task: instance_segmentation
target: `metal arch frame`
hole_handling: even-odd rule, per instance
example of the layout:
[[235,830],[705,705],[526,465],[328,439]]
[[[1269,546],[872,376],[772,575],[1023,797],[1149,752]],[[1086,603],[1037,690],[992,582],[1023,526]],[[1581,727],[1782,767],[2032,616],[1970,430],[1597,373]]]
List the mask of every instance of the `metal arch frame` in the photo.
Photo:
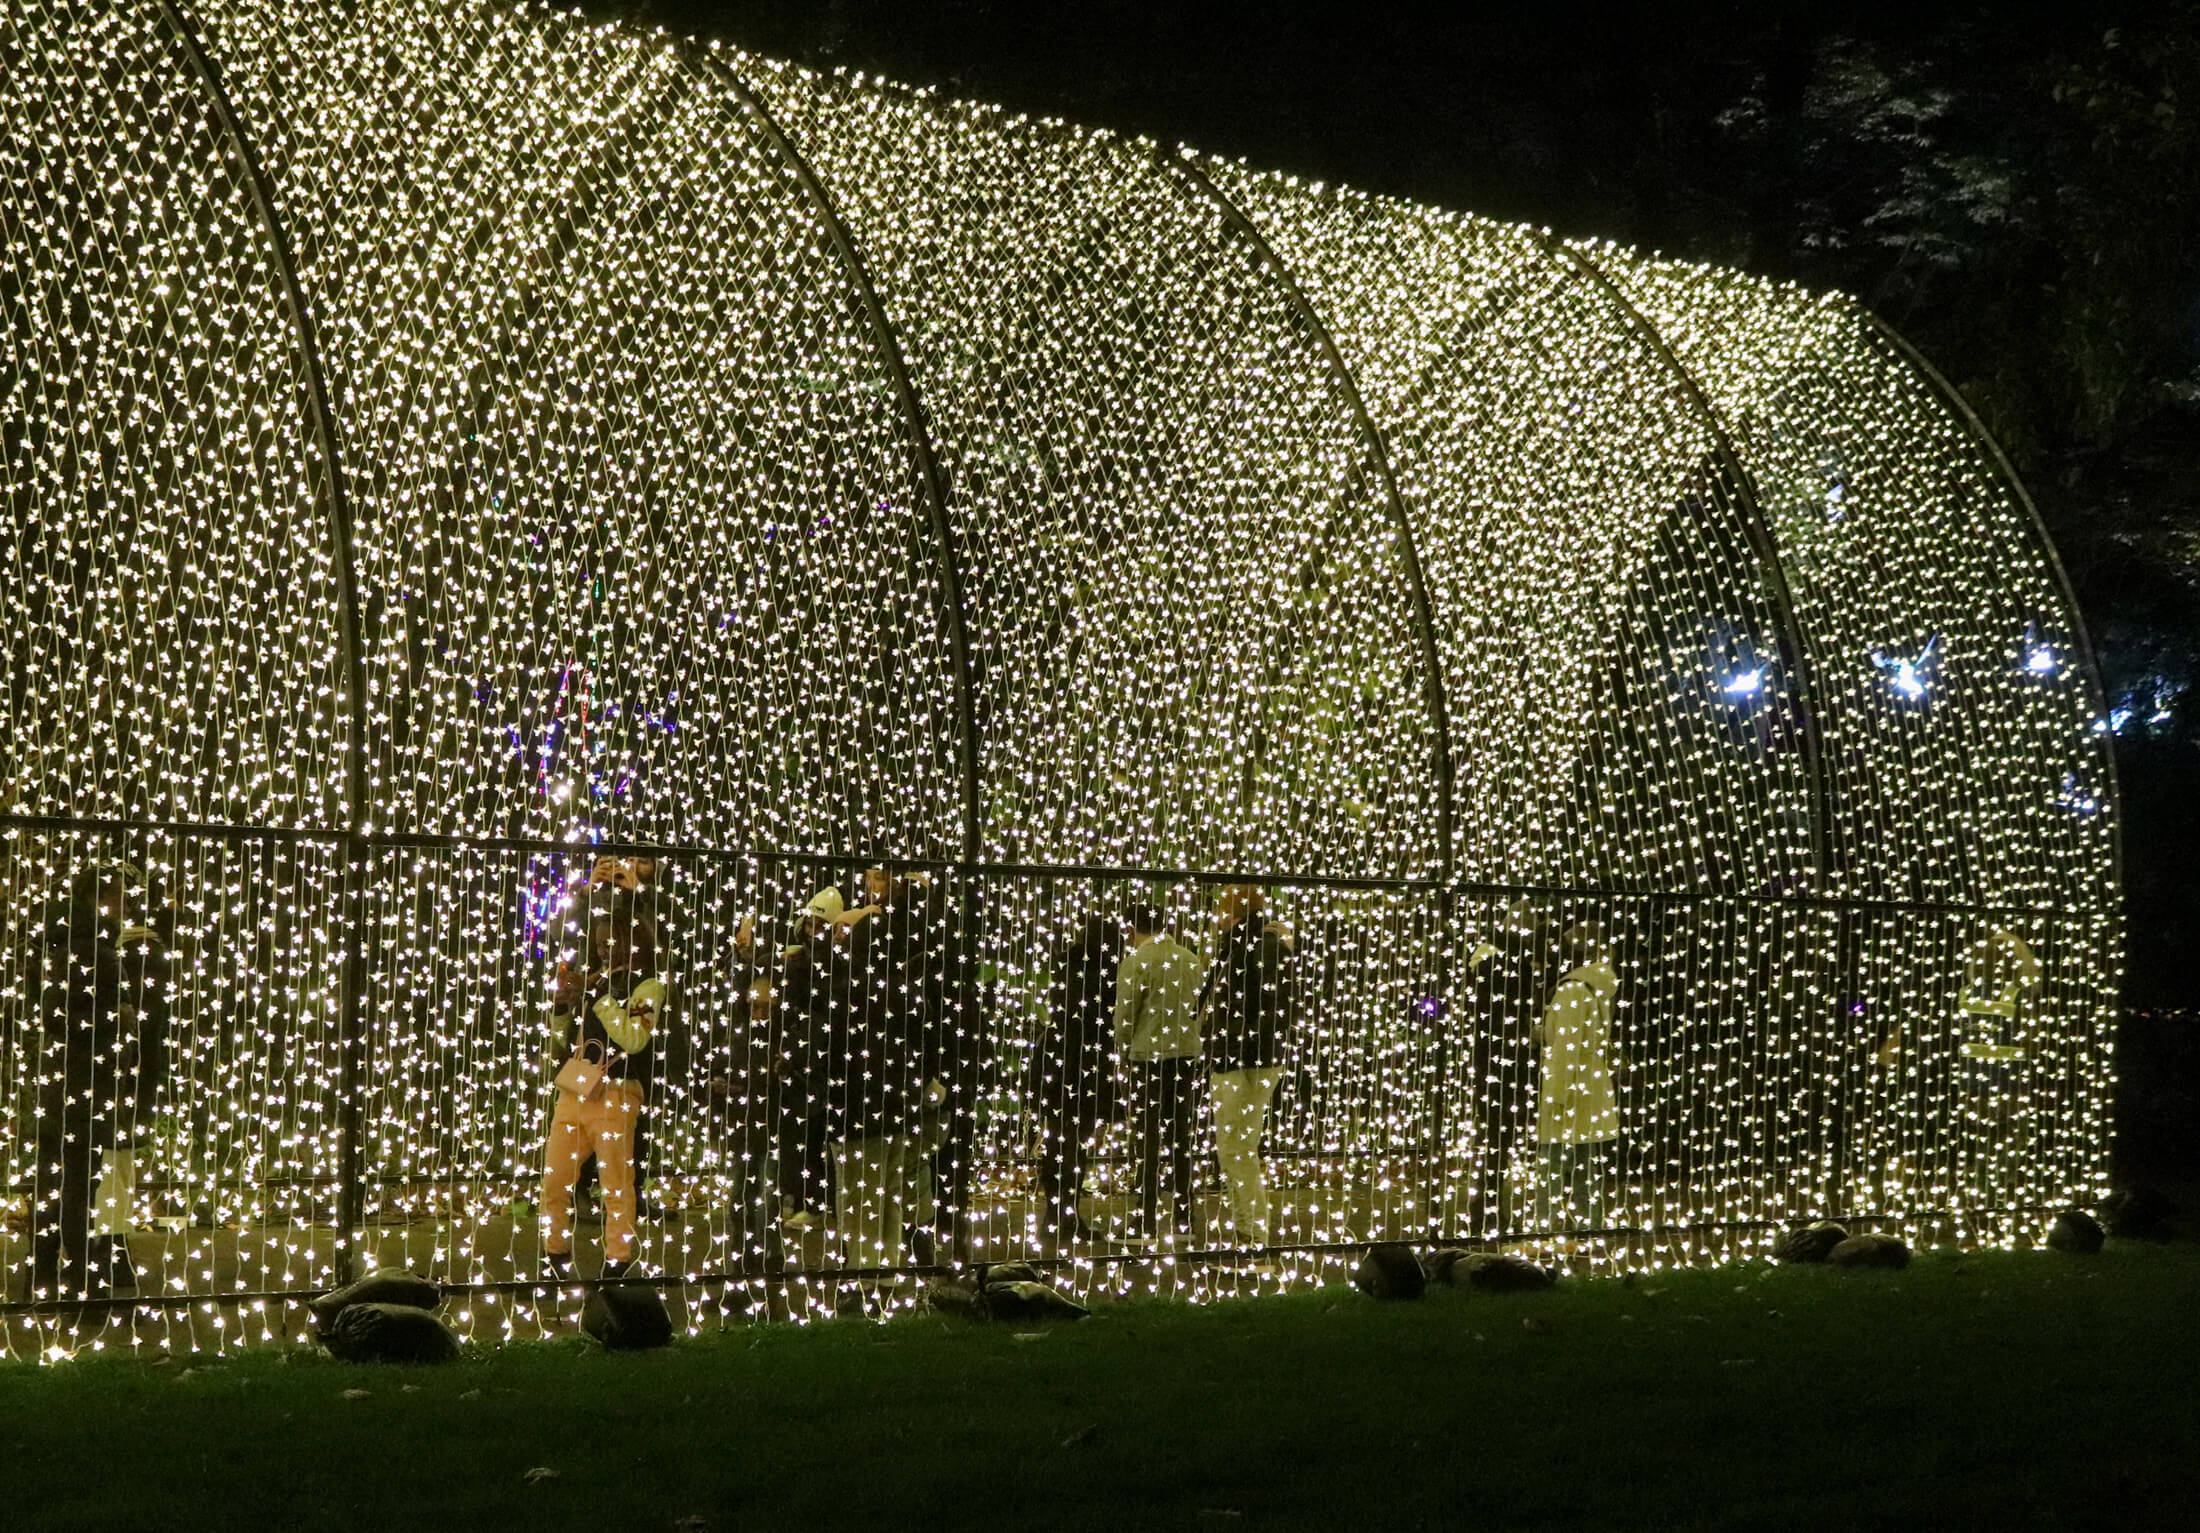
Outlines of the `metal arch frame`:
[[723,85],[753,120],[809,198],[862,305],[879,354],[904,415],[918,487],[925,501],[937,545],[946,631],[955,672],[955,700],[964,809],[962,861],[973,864],[981,858],[983,801],[980,749],[973,692],[973,671],[961,576],[947,504],[947,494],[925,413],[908,369],[903,349],[857,244],[810,164],[746,83],[716,51],[698,46],[685,50],[696,67]]
[[1446,685],[1435,635],[1432,601],[1412,528],[1383,437],[1370,416],[1355,377],[1337,345],[1329,327],[1277,251],[1253,221],[1198,166],[1191,150],[1180,148],[1176,151],[1156,150],[1155,161],[1197,197],[1209,204],[1275,275],[1288,302],[1306,324],[1331,368],[1353,414],[1397,531],[1422,654],[1425,702],[1436,739],[1438,869],[1441,883],[1449,889],[1455,866],[1454,755]]
[[1772,529],[1726,426],[1691,373],[1659,331],[1601,267],[1574,246],[1539,228],[1533,235],[1553,263],[1571,268],[1598,288],[1630,331],[1662,358],[1711,437],[1716,460],[1730,480],[1745,535],[1765,572],[1766,594],[1786,647],[1793,653],[1790,663],[1811,801],[1811,860],[1822,892],[1830,888],[1833,872],[1831,840],[1834,801],[1821,741],[1819,696],[1814,665]]
[[[2105,677],[2073,586],[2040,511],[2001,446],[1958,389],[1899,332],[1864,304],[1844,294],[1840,300],[1865,326],[1889,343],[1899,356],[1913,368],[1942,402],[1956,413],[2016,499],[2045,558],[2053,584],[2066,605],[2097,718],[2107,714]],[[2111,872],[2113,889],[2121,890],[2124,870],[2123,819],[2116,754],[2112,742],[2102,749],[2111,808]]]
[[338,1092],[338,1277],[348,1283],[358,1275],[357,1236],[364,1214],[361,1108],[369,1043],[363,1012],[367,978],[366,866],[370,851],[363,757],[367,731],[364,643],[353,556],[355,523],[336,420],[313,317],[297,274],[295,256],[257,148],[245,130],[219,69],[178,0],[157,0],[158,12],[201,86],[219,131],[228,140],[267,237],[278,283],[292,313],[312,430],[321,450],[327,481],[341,664],[349,707],[344,789],[344,864],[338,904],[346,934],[341,986],[340,1069]]

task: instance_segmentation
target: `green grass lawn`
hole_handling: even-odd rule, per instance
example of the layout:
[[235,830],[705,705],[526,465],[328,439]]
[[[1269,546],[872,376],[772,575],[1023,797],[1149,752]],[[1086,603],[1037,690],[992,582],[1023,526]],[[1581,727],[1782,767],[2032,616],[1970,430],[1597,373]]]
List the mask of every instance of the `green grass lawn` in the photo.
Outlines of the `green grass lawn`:
[[934,1317],[738,1329],[652,1355],[605,1356],[576,1342],[515,1346],[438,1370],[344,1366],[302,1349],[267,1349],[222,1361],[0,1366],[0,1528],[791,1529],[1698,1527],[2192,1526],[2200,1444],[2200,1247],[2113,1247],[2096,1259],[2037,1254],[1928,1255],[1903,1273],[1740,1267],[1571,1283],[1552,1295],[1497,1297],[1444,1290],[1419,1303],[1381,1307],[1346,1289],[1203,1307],[1149,1301],[1100,1308],[1090,1320],[1036,1334]]

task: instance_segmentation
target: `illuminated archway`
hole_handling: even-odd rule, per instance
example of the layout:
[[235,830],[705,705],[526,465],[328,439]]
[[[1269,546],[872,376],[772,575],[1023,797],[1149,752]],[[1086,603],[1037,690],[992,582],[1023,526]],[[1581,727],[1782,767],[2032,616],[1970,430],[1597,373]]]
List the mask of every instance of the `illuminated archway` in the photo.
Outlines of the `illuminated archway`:
[[[928,871],[948,911],[960,977],[938,1025],[970,1042],[971,1233],[985,1251],[1024,1248],[1052,956],[1088,915],[1153,898],[1195,936],[1218,883],[1271,885],[1303,1000],[1267,1145],[1290,1263],[1311,1274],[1362,1240],[1530,1237],[1537,1020],[1564,930],[1594,927],[1615,959],[1613,1259],[1739,1248],[1814,1212],[2000,1240],[2101,1186],[2117,968],[2113,787],[2084,633],[2029,503],[1952,391],[1854,301],[1301,181],[1165,147],[538,12],[472,3],[98,5],[20,0],[0,20],[0,480],[8,522],[5,897],[20,954],[73,872],[123,859],[176,903],[172,1081],[144,1111],[128,1222],[158,1284],[59,1331],[26,1301],[23,1241],[10,1244],[9,1347],[26,1351],[154,1323],[205,1327],[211,1297],[246,1298],[224,1334],[268,1333],[295,1295],[362,1263],[402,1261],[470,1291],[484,1333],[541,1323],[528,1213],[544,1104],[545,924],[593,847],[656,850],[677,878],[680,1064],[659,1079],[650,1260],[691,1301],[764,1287],[715,1070],[754,1041],[731,935],[876,859]],[[60,1068],[34,984],[14,984],[0,1054],[0,1155],[11,1208],[33,1200],[37,1091]],[[1134,1249],[1074,1252],[1079,1284],[1206,1283],[1201,1267]],[[1087,1190],[1097,1209],[1122,1192],[1119,1133],[1106,1132]],[[2013,940],[2033,959],[2015,993],[1990,957]],[[834,1269],[814,1237],[791,1268]]]

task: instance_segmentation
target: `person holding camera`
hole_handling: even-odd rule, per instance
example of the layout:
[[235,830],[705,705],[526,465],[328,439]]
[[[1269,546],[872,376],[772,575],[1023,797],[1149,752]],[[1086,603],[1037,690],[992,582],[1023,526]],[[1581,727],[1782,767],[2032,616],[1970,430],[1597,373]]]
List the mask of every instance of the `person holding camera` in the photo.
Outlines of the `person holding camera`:
[[657,931],[638,909],[632,889],[616,889],[591,915],[588,955],[594,967],[560,964],[552,1018],[564,1020],[566,1056],[556,1076],[556,1099],[546,1145],[541,1204],[546,1264],[559,1280],[572,1276],[572,1203],[582,1166],[593,1154],[603,1195],[605,1223],[603,1277],[617,1278],[629,1271],[636,1244],[636,1136],[654,1067],[653,1042],[666,989],[657,972]]

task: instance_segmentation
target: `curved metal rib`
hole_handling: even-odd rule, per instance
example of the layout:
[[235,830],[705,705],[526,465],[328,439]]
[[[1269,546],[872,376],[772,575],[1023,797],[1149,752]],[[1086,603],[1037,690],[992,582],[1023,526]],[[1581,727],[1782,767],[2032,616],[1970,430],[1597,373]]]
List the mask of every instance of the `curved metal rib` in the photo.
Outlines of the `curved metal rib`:
[[[2107,715],[2105,679],[2073,586],[2039,510],[2000,445],[1962,395],[1907,339],[1866,306],[1851,299],[1846,304],[1926,380],[1937,395],[1960,416],[2022,508],[2047,562],[2052,580],[2067,606],[2073,632],[2093,694],[2091,700],[2095,717]],[[2102,750],[2111,807],[2111,871],[2116,886],[2120,888],[2123,874],[2122,815],[2115,752],[2111,744]]]
[[1833,797],[1823,755],[1818,718],[1818,695],[1812,661],[1771,527],[1724,424],[1689,371],[1656,328],[1599,266],[1582,253],[1543,230],[1536,236],[1549,256],[1580,273],[1603,293],[1635,337],[1660,355],[1711,437],[1717,462],[1730,483],[1744,532],[1766,575],[1766,595],[1789,657],[1811,803],[1810,838],[1812,864],[1822,890],[1830,883]]
[[209,107],[236,155],[241,176],[268,238],[276,276],[296,328],[310,420],[323,458],[336,586],[342,673],[349,706],[344,792],[346,845],[340,902],[346,950],[341,982],[341,1051],[338,1093],[339,1231],[337,1262],[341,1281],[356,1277],[357,1232],[363,1216],[361,1097],[367,1065],[364,1002],[367,979],[365,889],[368,823],[363,757],[367,732],[364,646],[353,559],[353,516],[336,423],[312,314],[297,275],[295,258],[265,170],[228,93],[219,70],[176,0],[158,0],[158,10],[206,93]]
[[1446,689],[1434,630],[1432,603],[1412,529],[1383,438],[1371,419],[1357,383],[1330,330],[1276,250],[1246,214],[1196,165],[1189,151],[1158,151],[1157,159],[1199,197],[1208,202],[1275,274],[1290,304],[1306,324],[1330,364],[1355,418],[1384,498],[1396,526],[1422,654],[1425,702],[1436,737],[1436,774],[1440,878],[1448,885],[1455,867],[1453,750]]
[[731,93],[753,120],[809,197],[860,300],[890,382],[905,415],[915,474],[937,539],[945,624],[955,673],[955,697],[964,806],[963,861],[977,862],[982,850],[982,794],[972,665],[960,571],[947,511],[947,495],[927,423],[898,338],[856,244],[805,157],[793,145],[759,99],[722,58],[698,48],[690,55]]

